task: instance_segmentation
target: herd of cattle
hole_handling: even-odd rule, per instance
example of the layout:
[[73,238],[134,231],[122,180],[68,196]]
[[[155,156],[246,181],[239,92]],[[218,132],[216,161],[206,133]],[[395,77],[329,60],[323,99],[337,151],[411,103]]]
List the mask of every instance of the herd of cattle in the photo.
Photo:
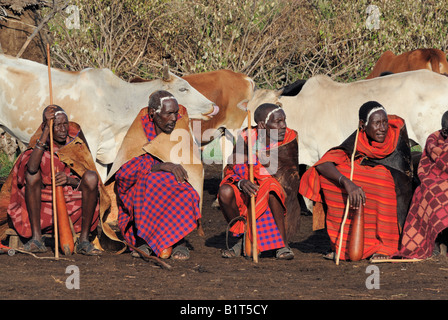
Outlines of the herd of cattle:
[[[160,89],[170,91],[182,106],[186,107],[191,123],[190,128],[197,143],[206,143],[214,134],[207,134],[223,127],[233,133],[247,125],[247,109],[253,111],[259,105],[266,102],[281,104],[286,114],[288,126],[299,133],[299,163],[311,166],[330,148],[339,144],[356,129],[359,107],[366,101],[375,100],[381,103],[390,114],[396,114],[405,119],[410,139],[423,146],[429,134],[439,129],[442,114],[448,109],[448,64],[445,53],[437,49],[418,49],[398,56],[388,51],[381,56],[370,75],[365,79],[349,83],[339,83],[324,75],[318,75],[306,80],[300,80],[279,90],[257,89],[253,80],[246,75],[227,70],[222,70],[179,77],[173,74],[164,66],[162,79],[153,80],[135,79],[129,82],[123,81],[107,69],[86,69],[76,73],[52,68],[53,102],[66,110],[70,120],[79,123],[82,127],[102,180],[107,177],[107,167],[113,163],[127,130],[141,109],[146,106],[150,93]],[[40,124],[42,111],[49,103],[49,86],[47,66],[31,61],[0,54],[0,127],[26,145],[34,132]],[[231,150],[231,141],[227,140],[224,161]],[[386,72],[394,74],[382,76]]]

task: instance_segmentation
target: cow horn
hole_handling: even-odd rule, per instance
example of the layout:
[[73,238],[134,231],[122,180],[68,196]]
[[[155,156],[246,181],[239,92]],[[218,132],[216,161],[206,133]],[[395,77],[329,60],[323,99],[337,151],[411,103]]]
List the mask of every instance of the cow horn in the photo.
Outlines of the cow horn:
[[162,80],[164,81],[168,81],[170,80],[169,67],[167,64],[165,59],[164,58],[163,65],[163,73]]

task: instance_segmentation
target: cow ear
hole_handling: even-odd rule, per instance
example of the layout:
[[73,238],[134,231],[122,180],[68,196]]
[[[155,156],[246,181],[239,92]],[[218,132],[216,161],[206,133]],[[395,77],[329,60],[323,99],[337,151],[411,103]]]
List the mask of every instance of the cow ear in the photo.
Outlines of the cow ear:
[[179,104],[179,114],[180,116],[184,116],[188,114],[187,111],[187,110],[184,106]]
[[284,90],[282,87],[281,89],[279,89],[275,91],[275,96],[278,97],[279,97],[283,94]]
[[165,81],[169,81],[170,79],[169,68],[168,64],[167,64],[165,59],[164,58],[163,65],[163,71],[162,80]]
[[247,111],[248,104],[249,100],[248,99],[244,99],[237,103],[237,107],[243,111]]

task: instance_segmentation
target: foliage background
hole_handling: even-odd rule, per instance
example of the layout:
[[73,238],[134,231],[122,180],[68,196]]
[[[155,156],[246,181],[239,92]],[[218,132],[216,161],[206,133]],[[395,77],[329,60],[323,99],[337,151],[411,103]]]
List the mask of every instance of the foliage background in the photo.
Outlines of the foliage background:
[[[368,75],[381,54],[388,50],[398,54],[419,48],[437,48],[446,52],[448,48],[448,1],[440,0],[413,1],[383,0],[374,1],[362,0],[343,1],[337,0],[100,0],[55,0],[37,2],[41,3],[37,10],[44,37],[51,45],[53,66],[68,70],[79,70],[89,67],[110,69],[125,81],[137,76],[148,79],[159,78],[164,59],[170,66],[172,71],[180,76],[226,68],[249,75],[259,88],[276,89],[300,79],[307,79],[317,74],[325,74],[338,81],[347,82],[363,79]],[[79,10],[79,28],[72,28],[66,21],[73,21],[73,11],[68,10],[72,4]],[[372,28],[371,22],[375,12],[370,10],[373,5],[379,14],[376,28]],[[0,161],[0,169],[8,171],[9,165],[3,157]]]
[[[397,54],[419,48],[432,47],[446,51],[448,44],[448,1],[405,1],[389,0],[375,1],[359,0],[349,1],[327,0],[153,0],[73,0],[68,3],[77,5],[80,15],[80,29],[68,29],[65,22],[71,15],[63,10],[48,22],[48,29],[53,38],[52,50],[55,54],[57,66],[71,70],[77,70],[88,67],[106,67],[114,71],[120,78],[127,79],[138,76],[150,79],[159,77],[162,63],[165,58],[174,72],[180,75],[203,72],[226,68],[247,74],[262,88],[278,88],[299,79],[306,79],[317,74],[326,74],[339,81],[352,81],[365,78],[370,72],[375,62],[384,51],[390,50]],[[374,15],[368,11],[369,5],[375,5],[379,12],[379,29],[368,28],[366,24]],[[41,11],[44,17],[52,8]]]

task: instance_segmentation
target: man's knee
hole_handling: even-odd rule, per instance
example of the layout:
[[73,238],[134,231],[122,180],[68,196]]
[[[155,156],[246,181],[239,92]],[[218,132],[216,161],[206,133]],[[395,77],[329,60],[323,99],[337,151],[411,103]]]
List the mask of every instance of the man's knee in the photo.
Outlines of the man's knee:
[[227,204],[231,203],[231,202],[235,196],[233,188],[229,185],[227,184],[223,184],[219,189],[218,194],[218,198],[221,203]]
[[30,173],[26,171],[25,173],[25,177],[26,185],[33,188],[34,187],[41,186],[42,180],[40,172],[38,172],[34,174],[30,174]]
[[89,170],[85,172],[82,177],[82,184],[89,188],[90,190],[94,190],[97,189],[99,180],[97,173],[94,171]]

